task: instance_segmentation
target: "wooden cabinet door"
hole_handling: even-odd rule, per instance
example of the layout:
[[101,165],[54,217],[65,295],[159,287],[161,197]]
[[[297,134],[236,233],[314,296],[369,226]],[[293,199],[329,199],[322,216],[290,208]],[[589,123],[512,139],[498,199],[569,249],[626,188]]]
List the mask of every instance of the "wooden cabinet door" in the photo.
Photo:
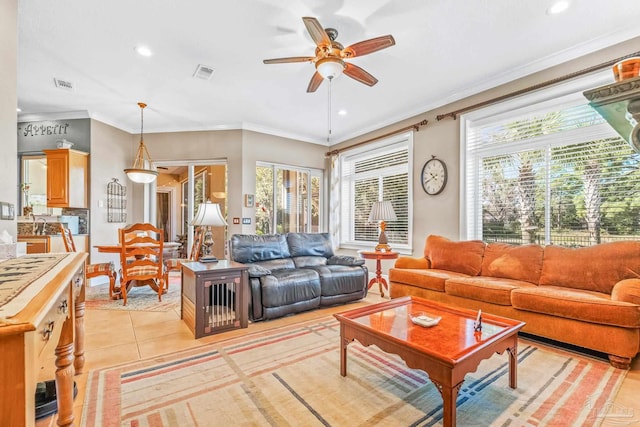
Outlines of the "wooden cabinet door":
[[83,152],[67,149],[58,149],[54,150],[44,150],[47,157],[47,207],[59,207],[88,208],[87,188],[88,164],[88,154]]
[[47,153],[47,207],[66,207],[69,201],[68,194],[68,189],[69,185],[68,178],[68,153],[60,153],[53,151]]

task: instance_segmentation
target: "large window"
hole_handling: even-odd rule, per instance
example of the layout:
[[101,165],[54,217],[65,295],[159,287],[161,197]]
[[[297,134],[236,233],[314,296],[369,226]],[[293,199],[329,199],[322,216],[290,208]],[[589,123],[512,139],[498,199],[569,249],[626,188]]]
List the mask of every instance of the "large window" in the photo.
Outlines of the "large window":
[[268,234],[294,232],[320,232],[322,224],[321,219],[321,193],[322,171],[311,169],[304,169],[278,165],[261,163],[256,166],[256,192],[255,197],[256,219],[256,234]]
[[389,242],[395,249],[410,249],[411,235],[411,216],[412,208],[410,199],[412,168],[412,133],[407,133],[376,143],[348,150],[341,154],[339,159],[340,177],[340,201],[339,205],[340,227],[340,243],[342,247],[372,248],[378,240],[378,223],[370,223],[368,219],[373,202],[382,200],[391,202],[397,217],[397,221],[388,221],[385,231]]
[[636,239],[640,236],[640,157],[588,104],[582,93],[585,88],[572,88],[570,93],[502,112],[489,109],[464,118],[463,165],[466,169],[466,185],[463,224],[467,238],[523,244],[532,243],[571,246],[586,246],[615,240]]

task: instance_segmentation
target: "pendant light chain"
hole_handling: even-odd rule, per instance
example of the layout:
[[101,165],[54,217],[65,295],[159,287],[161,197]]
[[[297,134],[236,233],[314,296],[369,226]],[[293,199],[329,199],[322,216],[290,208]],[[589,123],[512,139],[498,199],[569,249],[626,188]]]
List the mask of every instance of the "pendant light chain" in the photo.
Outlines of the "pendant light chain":
[[143,137],[143,131],[144,109],[147,106],[145,105],[147,104],[139,102],[138,104],[140,108],[141,114],[141,130],[140,134],[141,140]]

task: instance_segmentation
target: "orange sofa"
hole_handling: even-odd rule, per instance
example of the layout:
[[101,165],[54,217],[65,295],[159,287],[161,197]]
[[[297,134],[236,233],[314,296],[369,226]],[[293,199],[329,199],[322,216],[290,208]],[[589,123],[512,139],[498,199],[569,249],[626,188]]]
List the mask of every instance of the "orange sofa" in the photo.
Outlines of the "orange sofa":
[[527,322],[523,332],[579,346],[608,354],[611,364],[618,368],[628,368],[631,361],[640,351],[640,241],[624,241],[574,249],[551,245],[547,246],[531,245],[517,246],[500,243],[487,243],[480,241],[452,241],[440,236],[427,236],[423,257],[400,257],[389,271],[390,293],[392,298],[413,295],[453,305],[482,311]]

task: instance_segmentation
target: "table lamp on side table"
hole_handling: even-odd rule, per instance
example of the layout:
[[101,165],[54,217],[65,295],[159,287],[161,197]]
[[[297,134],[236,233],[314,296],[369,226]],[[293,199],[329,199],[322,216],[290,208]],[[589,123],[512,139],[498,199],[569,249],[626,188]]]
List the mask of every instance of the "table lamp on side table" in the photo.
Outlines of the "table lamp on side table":
[[394,221],[398,219],[390,201],[378,201],[373,203],[371,211],[368,220],[370,222],[379,222],[380,230],[378,245],[375,248],[376,251],[381,251],[390,252],[391,248],[388,244],[387,238],[385,233],[386,221]]
[[204,253],[204,257],[200,257],[200,261],[216,261],[217,259],[212,256],[212,248],[214,244],[211,228],[213,226],[226,226],[227,224],[221,213],[220,206],[218,203],[213,203],[207,199],[207,202],[200,204],[197,212],[190,224],[194,226],[206,226],[203,239]]

